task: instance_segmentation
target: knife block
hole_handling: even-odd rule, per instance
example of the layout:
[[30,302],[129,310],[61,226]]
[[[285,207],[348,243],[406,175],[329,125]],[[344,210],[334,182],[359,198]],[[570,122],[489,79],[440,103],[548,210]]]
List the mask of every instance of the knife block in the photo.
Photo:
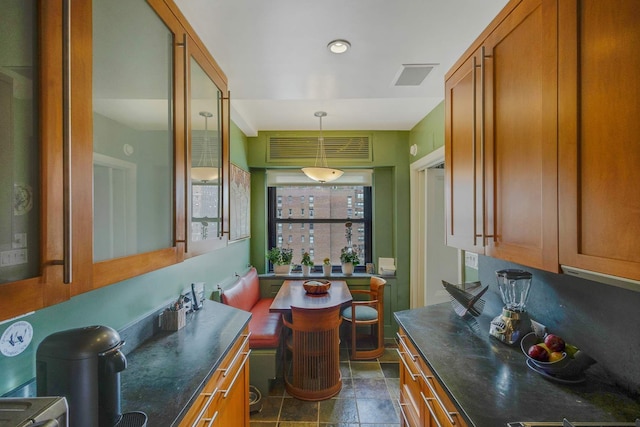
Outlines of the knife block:
[[178,310],[173,310],[167,309],[163,312],[161,322],[161,329],[168,331],[176,331],[182,328],[186,325],[186,308],[182,308]]

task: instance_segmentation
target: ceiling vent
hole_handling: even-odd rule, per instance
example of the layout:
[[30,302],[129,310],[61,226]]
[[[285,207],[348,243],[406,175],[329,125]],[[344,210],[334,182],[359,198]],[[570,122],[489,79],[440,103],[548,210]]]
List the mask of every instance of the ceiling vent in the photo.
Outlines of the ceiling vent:
[[403,64],[394,81],[394,86],[419,86],[423,82],[426,77],[438,64]]
[[[290,137],[276,136],[269,137],[268,154],[268,161],[291,161],[315,159],[318,142],[318,136],[294,136]],[[324,143],[325,153],[328,161],[335,160],[371,161],[372,159],[370,140],[370,136],[324,136]]]

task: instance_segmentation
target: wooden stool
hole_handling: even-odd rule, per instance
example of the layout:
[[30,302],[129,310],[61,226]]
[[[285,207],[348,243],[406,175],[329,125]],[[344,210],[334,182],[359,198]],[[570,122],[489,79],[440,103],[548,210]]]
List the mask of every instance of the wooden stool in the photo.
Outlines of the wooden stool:
[[306,309],[292,306],[292,321],[284,320],[284,325],[291,330],[291,337],[286,344],[291,352],[291,360],[289,366],[285,365],[285,387],[288,393],[297,398],[304,400],[316,401],[331,398],[339,392],[342,386],[339,357],[339,329],[341,321],[340,314],[340,304],[334,307],[315,309]]

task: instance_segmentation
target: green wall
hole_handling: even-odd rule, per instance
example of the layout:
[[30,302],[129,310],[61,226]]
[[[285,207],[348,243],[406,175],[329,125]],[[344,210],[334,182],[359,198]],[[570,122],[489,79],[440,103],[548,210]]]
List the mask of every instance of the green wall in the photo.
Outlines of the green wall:
[[[373,161],[348,162],[350,167],[373,169],[373,262],[377,265],[378,257],[389,257],[396,258],[396,272],[395,289],[388,293],[393,295],[392,307],[397,311],[409,308],[409,253],[410,247],[409,236],[410,230],[409,157],[408,150],[410,133],[406,131],[356,131],[348,132],[332,131],[323,133],[325,137],[332,135],[366,134],[371,136],[373,155]],[[249,152],[248,157],[252,181],[251,185],[252,197],[251,215],[252,219],[251,262],[262,274],[266,272],[267,231],[266,208],[267,197],[265,171],[270,168],[297,168],[309,165],[295,164],[288,162],[267,162],[267,142],[270,135],[303,136],[318,133],[290,131],[292,132],[259,132],[258,136],[248,139]],[[337,161],[332,160],[329,165],[341,167],[348,161]]]
[[418,149],[415,159],[419,159],[430,153],[436,149],[444,145],[445,114],[444,100],[430,112],[430,113],[414,126],[410,133],[409,140],[409,145],[417,144]]
[[[5,393],[30,380],[35,376],[35,356],[38,344],[47,336],[57,331],[84,326],[99,324],[119,329],[138,320],[178,297],[180,292],[194,282],[204,282],[207,295],[216,288],[217,284],[226,281],[236,273],[244,273],[249,263],[250,239],[236,242],[216,251],[189,259],[181,263],[77,296],[68,301],[36,312],[21,319],[32,324],[34,331],[34,339],[24,353],[14,357],[0,356],[0,395]],[[232,122],[230,160],[239,167],[247,169],[247,137]],[[11,322],[0,325],[1,335]]]

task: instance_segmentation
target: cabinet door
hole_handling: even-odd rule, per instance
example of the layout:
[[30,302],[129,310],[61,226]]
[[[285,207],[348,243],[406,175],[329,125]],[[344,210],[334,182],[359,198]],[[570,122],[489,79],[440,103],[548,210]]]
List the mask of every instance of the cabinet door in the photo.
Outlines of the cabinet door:
[[184,71],[183,29],[175,17],[162,1],[85,0],[75,2],[72,11],[72,71],[74,76],[72,88],[72,125],[74,270],[74,293],[84,292],[179,262],[183,253],[183,225],[176,221],[185,207],[177,202],[184,180],[180,155],[184,149],[183,85],[177,84]]
[[521,3],[485,41],[483,64],[485,138],[486,200],[487,205],[486,226],[486,255],[554,272],[558,272],[557,247],[557,58],[557,9],[556,2],[551,0],[526,0]]
[[640,192],[637,187],[640,180],[640,145],[637,138],[640,133],[640,86],[637,76],[640,65],[640,28],[637,17],[640,12],[640,4],[634,0],[599,1],[595,0],[571,0],[560,2],[559,23],[560,30],[559,63],[560,88],[559,105],[560,123],[559,142],[560,177],[559,182],[560,264],[640,281]]
[[479,60],[477,52],[459,67],[445,82],[445,181],[446,241],[447,245],[478,253],[484,253],[482,236],[483,210],[480,161],[481,157],[480,111]]
[[33,0],[0,0],[0,107],[0,295],[0,321],[9,318],[69,299],[69,286],[63,283],[63,160],[62,128],[63,116],[63,6],[61,1]]
[[225,81],[221,76],[221,71],[208,58],[194,40],[189,39],[188,45],[187,84],[186,92],[189,96],[188,103],[188,120],[189,124],[187,158],[190,166],[187,192],[187,256],[194,256],[226,245],[228,238],[228,193],[224,190],[228,185],[229,159],[227,121],[228,95]]

